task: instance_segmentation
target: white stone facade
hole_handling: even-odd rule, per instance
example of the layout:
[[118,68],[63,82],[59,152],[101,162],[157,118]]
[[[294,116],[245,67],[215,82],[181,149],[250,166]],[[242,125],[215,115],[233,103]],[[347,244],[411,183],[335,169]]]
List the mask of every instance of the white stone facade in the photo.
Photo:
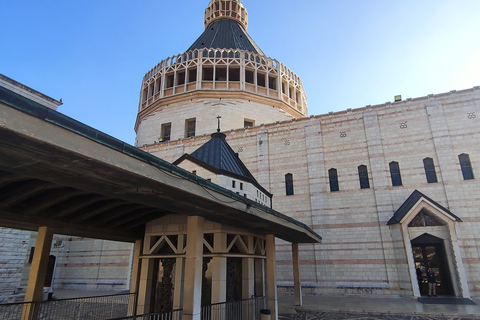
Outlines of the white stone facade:
[[[393,295],[418,295],[410,262],[412,253],[404,239],[407,234],[435,233],[428,229],[414,231],[404,225],[387,225],[388,221],[414,190],[418,190],[449,210],[463,221],[450,223],[445,241],[455,296],[479,296],[480,284],[480,225],[479,200],[480,136],[480,88],[476,88],[435,95],[393,103],[262,125],[251,128],[226,131],[227,141],[262,186],[274,194],[273,208],[307,224],[323,237],[323,244],[301,246],[302,280],[315,293],[369,293]],[[206,141],[205,136],[148,146],[141,148],[173,163],[182,153],[191,153]],[[279,283],[288,291],[292,281],[291,250],[288,244],[277,242],[277,259]],[[475,179],[464,180],[458,156],[468,153]],[[438,182],[428,184],[423,162],[424,158],[432,158]],[[401,186],[392,186],[389,165],[392,161],[399,164],[402,182]],[[368,168],[369,188],[360,189],[358,169],[362,164]],[[330,192],[329,171],[332,167],[337,170],[339,191]],[[285,176],[288,172],[294,176],[294,195],[285,196]]]

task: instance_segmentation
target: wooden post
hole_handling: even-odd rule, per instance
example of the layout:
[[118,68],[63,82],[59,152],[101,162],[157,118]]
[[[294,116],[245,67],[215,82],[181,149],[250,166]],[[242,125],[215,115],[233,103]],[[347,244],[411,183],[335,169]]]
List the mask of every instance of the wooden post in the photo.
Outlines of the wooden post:
[[276,273],[276,260],[275,241],[275,237],[272,233],[266,236],[266,261],[267,295],[267,308],[270,309],[271,313],[273,319],[278,319],[277,302],[277,296]]
[[39,305],[35,303],[42,301],[42,296],[46,273],[48,265],[49,256],[54,232],[53,233],[53,228],[47,227],[40,227],[38,231],[33,259],[31,265],[29,277],[24,301],[27,302],[22,309],[21,320],[34,320],[38,319]]
[[201,312],[201,299],[203,258],[203,246],[204,218],[197,216],[189,216],[187,223],[187,240],[185,266],[184,293],[184,299],[182,320],[200,320]]
[[[227,278],[226,280],[227,268],[227,258],[223,256],[214,256],[212,259],[212,295],[211,300],[212,304],[215,303],[221,303],[226,302],[226,286]],[[227,234],[219,232],[214,234],[214,253],[221,254],[225,254],[227,246]]]
[[129,316],[136,315],[137,303],[139,287],[141,261],[140,257],[142,250],[143,245],[143,241],[144,240],[140,239],[135,242],[133,254],[133,258],[131,274],[130,285],[130,293],[135,295],[129,301],[128,314]]
[[[183,300],[184,268],[184,256],[180,256],[176,258],[175,269],[174,289],[173,300],[173,308],[174,310],[182,308],[183,304]],[[185,235],[181,234],[183,235],[178,235],[178,240],[177,251],[180,252],[184,247],[184,243]]]
[[[152,284],[154,268],[154,259],[144,258],[146,259],[142,259],[140,266],[140,280],[138,285],[137,304],[137,314],[145,314],[150,313],[150,306],[152,291]],[[143,244],[143,253],[148,253],[151,240],[149,236],[145,236]]]
[[299,251],[299,244],[297,243],[292,243],[292,252],[293,270],[294,282],[295,304],[297,306],[302,306],[302,292],[300,276],[300,272]]

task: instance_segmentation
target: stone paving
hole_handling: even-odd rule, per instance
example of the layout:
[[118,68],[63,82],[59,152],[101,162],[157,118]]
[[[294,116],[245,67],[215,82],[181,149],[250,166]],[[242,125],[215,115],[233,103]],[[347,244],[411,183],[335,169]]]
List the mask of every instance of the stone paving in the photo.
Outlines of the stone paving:
[[326,312],[318,312],[305,311],[294,314],[279,314],[278,320],[465,320],[480,319],[480,317],[457,317],[440,316],[414,315],[395,315],[385,314],[363,313]]

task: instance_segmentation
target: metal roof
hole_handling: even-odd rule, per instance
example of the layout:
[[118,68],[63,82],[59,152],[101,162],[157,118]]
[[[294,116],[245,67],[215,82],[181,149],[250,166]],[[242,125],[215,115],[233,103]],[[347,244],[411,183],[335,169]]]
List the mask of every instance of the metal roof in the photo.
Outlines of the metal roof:
[[210,24],[202,34],[186,51],[205,48],[222,49],[234,49],[245,50],[254,53],[265,55],[262,51],[238,22],[230,19],[221,19]]
[[229,145],[226,140],[226,135],[220,132],[216,132],[211,135],[211,139],[193,152],[191,155],[185,154],[174,162],[172,163],[176,165],[180,164],[183,160],[188,159],[206,168],[213,172],[240,179],[250,182],[263,192],[270,197],[273,195],[260,185],[241,160],[236,152]]
[[388,222],[387,225],[391,225],[400,223],[405,216],[422,198],[427,200],[454,220],[461,222],[462,220],[447,209],[421,192],[415,189],[413,192],[405,201],[396,211],[392,217]]

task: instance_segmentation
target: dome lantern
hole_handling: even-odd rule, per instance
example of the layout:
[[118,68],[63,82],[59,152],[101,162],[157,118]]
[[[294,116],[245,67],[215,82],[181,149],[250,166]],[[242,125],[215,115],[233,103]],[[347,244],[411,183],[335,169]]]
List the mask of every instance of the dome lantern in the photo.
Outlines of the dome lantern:
[[248,15],[247,11],[244,6],[240,0],[211,0],[208,6],[205,10],[205,30],[213,22],[220,19],[229,19],[237,21],[247,32],[248,20]]

